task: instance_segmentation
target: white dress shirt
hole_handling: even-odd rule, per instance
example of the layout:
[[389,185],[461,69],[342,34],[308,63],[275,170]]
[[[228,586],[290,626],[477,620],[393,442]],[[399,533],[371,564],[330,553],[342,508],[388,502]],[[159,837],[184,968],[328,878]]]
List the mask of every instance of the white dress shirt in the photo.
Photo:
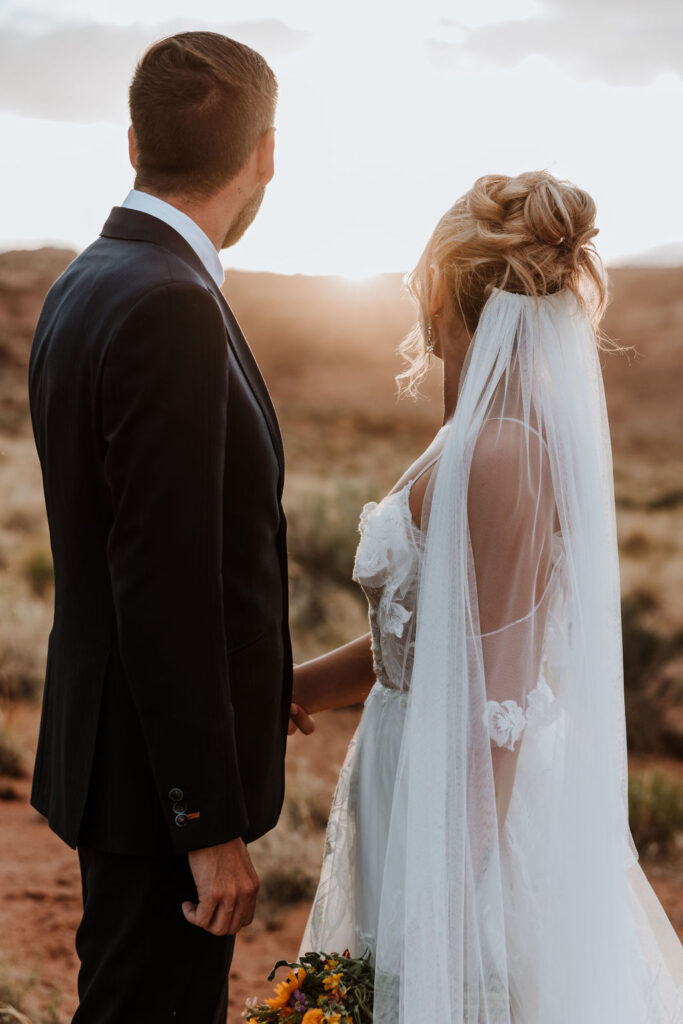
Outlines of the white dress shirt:
[[210,239],[194,220],[178,209],[160,198],[139,190],[132,189],[121,205],[125,208],[132,209],[151,215],[165,222],[185,239],[195,252],[219,288],[223,284],[225,273],[216,249]]

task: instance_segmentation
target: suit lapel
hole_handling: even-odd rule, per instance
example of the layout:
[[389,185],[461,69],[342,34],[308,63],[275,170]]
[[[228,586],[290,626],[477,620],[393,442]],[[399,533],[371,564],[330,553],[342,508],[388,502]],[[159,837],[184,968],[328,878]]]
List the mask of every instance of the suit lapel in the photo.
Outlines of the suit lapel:
[[173,228],[159,218],[143,212],[122,207],[114,207],[101,232],[103,236],[154,243],[168,249],[190,266],[201,278],[221,305],[230,350],[239,364],[250,388],[263,414],[273,443],[279,466],[279,493],[281,493],[284,474],[284,450],[277,417],[266,385],[254,356],[234,315],[220,289],[191,245]]

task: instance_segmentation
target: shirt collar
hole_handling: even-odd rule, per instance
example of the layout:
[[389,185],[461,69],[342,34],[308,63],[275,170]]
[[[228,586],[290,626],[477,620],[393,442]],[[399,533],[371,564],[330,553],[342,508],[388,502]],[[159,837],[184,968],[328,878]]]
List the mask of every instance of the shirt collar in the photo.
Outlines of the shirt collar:
[[121,205],[125,208],[132,209],[157,217],[179,233],[193,249],[216,284],[220,288],[224,281],[225,273],[214,245],[206,234],[193,219],[169,203],[154,195],[132,188]]

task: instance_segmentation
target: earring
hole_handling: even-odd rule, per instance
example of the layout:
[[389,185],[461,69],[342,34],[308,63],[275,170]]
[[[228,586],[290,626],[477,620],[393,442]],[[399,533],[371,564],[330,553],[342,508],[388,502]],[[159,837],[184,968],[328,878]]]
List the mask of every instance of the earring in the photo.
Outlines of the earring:
[[431,319],[429,319],[427,323],[427,353],[432,354],[434,350],[434,346],[432,326]]

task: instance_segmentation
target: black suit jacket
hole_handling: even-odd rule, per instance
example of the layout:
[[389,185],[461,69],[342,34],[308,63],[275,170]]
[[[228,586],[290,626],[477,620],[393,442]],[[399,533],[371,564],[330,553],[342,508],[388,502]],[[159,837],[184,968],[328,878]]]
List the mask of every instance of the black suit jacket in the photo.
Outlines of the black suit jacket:
[[65,841],[123,853],[161,853],[201,848],[242,836],[248,843],[276,825],[283,801],[286,737],[292,681],[291,649],[287,619],[286,523],[281,504],[285,460],[276,415],[255,360],[224,297],[190,245],[173,228],[147,214],[115,206],[99,238],[75,260],[49,290],[35,333],[29,367],[30,408],[42,470],[55,572],[55,615],[51,633],[31,802]]

